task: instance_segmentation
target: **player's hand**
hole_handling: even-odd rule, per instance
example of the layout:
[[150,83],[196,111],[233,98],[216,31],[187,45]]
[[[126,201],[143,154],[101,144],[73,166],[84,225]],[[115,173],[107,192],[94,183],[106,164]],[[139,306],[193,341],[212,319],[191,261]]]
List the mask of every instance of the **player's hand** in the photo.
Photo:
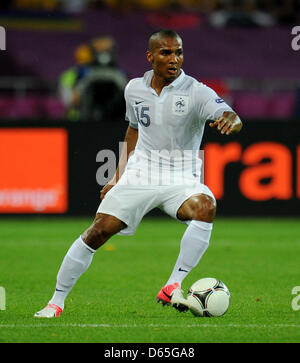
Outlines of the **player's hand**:
[[100,192],[100,199],[103,200],[106,194],[114,185],[115,184],[110,182],[108,183],[104,186]]
[[231,135],[229,134],[235,133],[240,131],[242,127],[242,123],[239,117],[233,112],[229,111],[225,111],[222,116],[218,117],[214,122],[210,122],[209,125],[210,127],[215,128],[222,134]]

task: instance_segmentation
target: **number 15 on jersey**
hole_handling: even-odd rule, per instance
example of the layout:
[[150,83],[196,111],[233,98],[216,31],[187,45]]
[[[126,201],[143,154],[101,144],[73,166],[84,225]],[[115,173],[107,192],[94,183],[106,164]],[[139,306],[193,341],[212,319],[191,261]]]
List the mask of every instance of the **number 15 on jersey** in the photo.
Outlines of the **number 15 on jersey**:
[[142,106],[139,111],[139,107],[135,107],[135,110],[138,122],[143,126],[146,127],[148,127],[150,124],[149,107],[147,106]]

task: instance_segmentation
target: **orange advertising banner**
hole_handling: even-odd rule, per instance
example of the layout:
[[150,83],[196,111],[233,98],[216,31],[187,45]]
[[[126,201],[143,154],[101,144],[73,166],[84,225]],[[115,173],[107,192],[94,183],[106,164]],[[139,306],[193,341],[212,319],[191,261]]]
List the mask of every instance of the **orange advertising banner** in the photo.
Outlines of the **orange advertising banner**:
[[2,128],[0,131],[0,213],[65,213],[68,208],[68,135],[66,130],[62,128]]
[[[222,199],[225,194],[225,168],[232,163],[240,163],[243,167],[239,175],[235,175],[239,182],[239,191],[241,195],[249,200],[257,202],[272,200],[291,200],[295,195],[299,198],[300,182],[300,176],[299,155],[300,146],[297,146],[296,153],[298,168],[296,175],[297,182],[296,187],[296,192],[294,191],[293,174],[293,154],[289,147],[282,143],[271,141],[255,142],[243,149],[243,145],[240,142],[234,141],[223,145],[211,142],[206,144],[205,149],[205,182],[210,188],[218,200]],[[262,161],[267,160],[267,162]]]

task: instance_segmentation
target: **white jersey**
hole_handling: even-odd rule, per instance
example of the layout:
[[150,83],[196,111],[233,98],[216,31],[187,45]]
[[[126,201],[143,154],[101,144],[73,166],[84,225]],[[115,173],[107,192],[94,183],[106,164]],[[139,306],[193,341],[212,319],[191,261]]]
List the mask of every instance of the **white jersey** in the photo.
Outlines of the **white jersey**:
[[132,79],[125,88],[126,112],[126,119],[132,127],[138,128],[139,133],[134,155],[129,159],[128,166],[133,167],[139,163],[150,163],[152,169],[159,168],[177,170],[182,170],[184,161],[184,174],[198,174],[200,165],[198,155],[206,121],[218,118],[225,111],[233,110],[210,88],[187,75],[181,70],[180,76],[167,86],[163,88],[159,97],[151,85],[153,70],[145,73],[143,77]]
[[[125,223],[127,227],[118,233],[124,235],[131,235],[135,233],[137,227],[145,214],[157,207],[178,221],[177,213],[182,203],[194,195],[204,194],[214,199],[214,195],[200,179],[201,161],[198,157],[199,150],[206,120],[214,120],[227,110],[232,110],[215,92],[203,84],[181,72],[180,76],[169,85],[163,88],[159,97],[151,86],[151,80],[153,76],[153,70],[145,73],[144,77],[131,80],[126,87],[125,91],[126,107],[126,118],[132,127],[138,128],[138,140],[133,155],[129,158],[126,168],[115,186],[109,190],[101,202],[97,212],[112,215]],[[188,224],[191,220],[181,221]]]

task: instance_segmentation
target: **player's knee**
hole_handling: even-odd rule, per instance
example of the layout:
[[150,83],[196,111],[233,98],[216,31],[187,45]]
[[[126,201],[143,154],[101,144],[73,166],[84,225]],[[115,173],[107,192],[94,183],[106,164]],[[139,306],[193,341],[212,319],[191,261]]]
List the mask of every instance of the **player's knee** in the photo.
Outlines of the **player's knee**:
[[203,221],[208,223],[212,223],[216,214],[216,201],[211,197],[207,195],[203,194],[202,195],[198,197],[198,201],[195,205],[194,212],[194,218],[192,219]]
[[95,222],[84,232],[83,237],[84,241],[91,247],[95,249],[99,248],[102,245],[111,237],[111,233],[104,225],[100,223]]
[[110,232],[105,228],[105,226],[95,224],[92,228],[90,233],[90,237],[94,239],[94,240],[98,240],[99,242],[103,242],[107,240],[110,236]]
[[90,227],[86,230],[82,236],[83,240],[93,249],[97,249],[107,241],[108,239],[121,230],[127,226],[124,223],[118,219],[112,216],[99,213],[96,216],[94,221]]

